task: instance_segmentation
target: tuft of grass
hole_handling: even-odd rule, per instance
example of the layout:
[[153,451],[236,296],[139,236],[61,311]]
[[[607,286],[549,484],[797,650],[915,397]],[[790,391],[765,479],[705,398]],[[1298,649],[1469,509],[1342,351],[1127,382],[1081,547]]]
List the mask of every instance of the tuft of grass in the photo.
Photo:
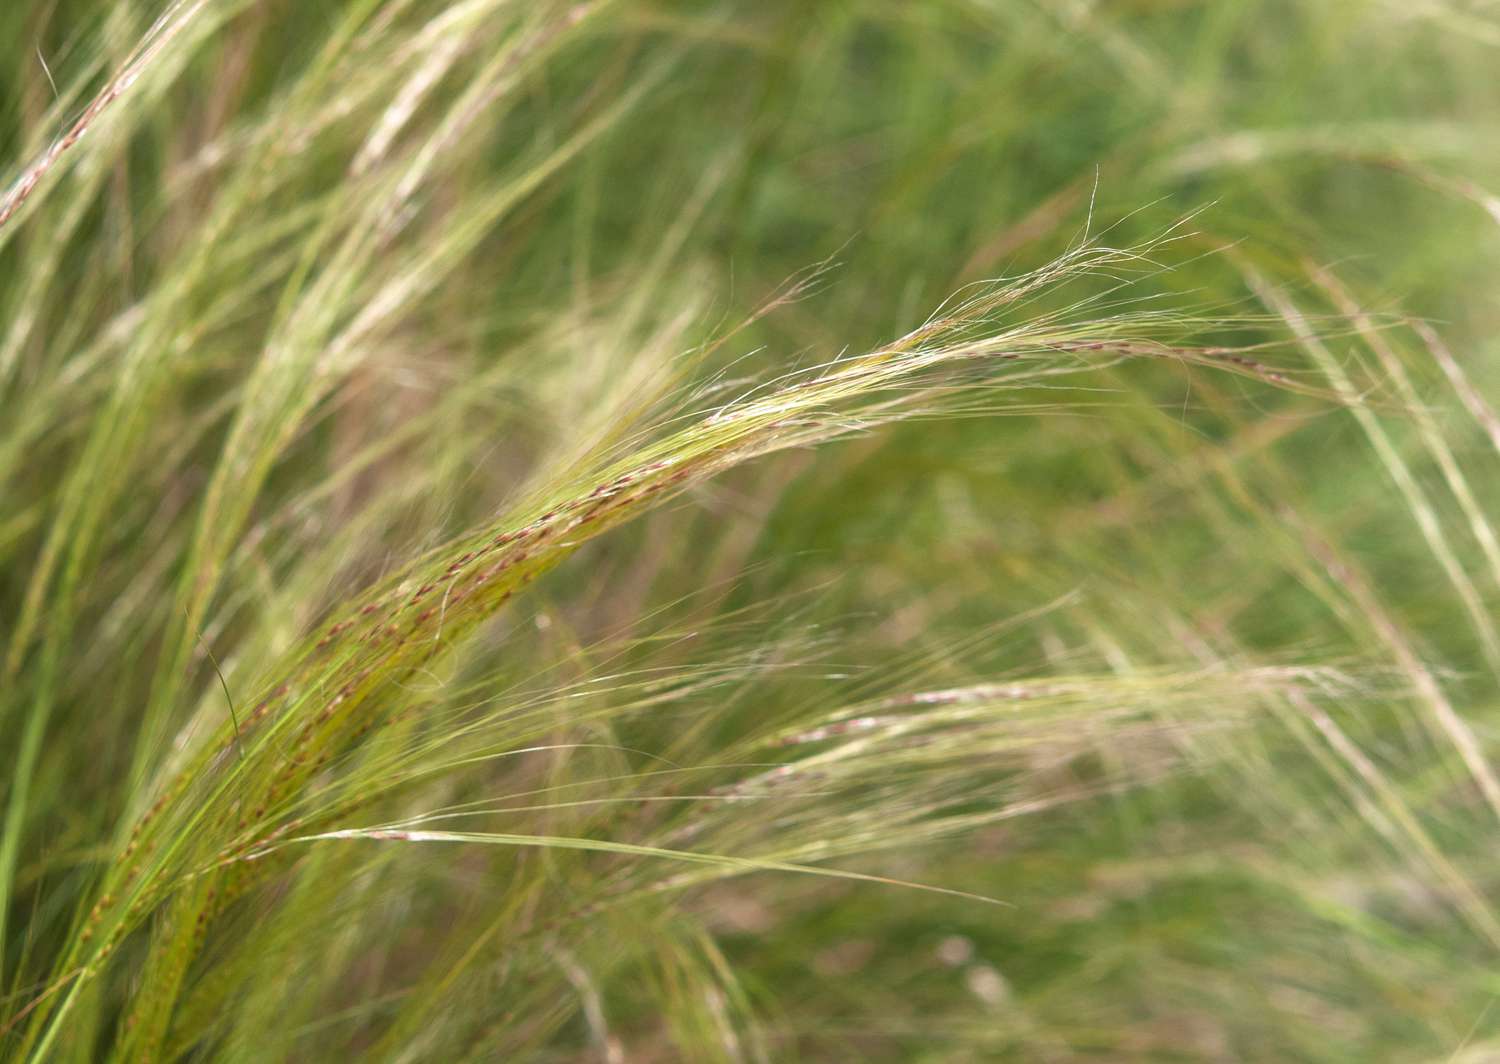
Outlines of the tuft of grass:
[[0,1047],[13,1060],[1480,1060],[1500,1040],[1496,877],[1500,437],[1493,358],[1495,35],[1476,6],[1243,0],[1210,7],[1060,3],[681,4],[662,2],[58,0],[0,16],[0,605]]

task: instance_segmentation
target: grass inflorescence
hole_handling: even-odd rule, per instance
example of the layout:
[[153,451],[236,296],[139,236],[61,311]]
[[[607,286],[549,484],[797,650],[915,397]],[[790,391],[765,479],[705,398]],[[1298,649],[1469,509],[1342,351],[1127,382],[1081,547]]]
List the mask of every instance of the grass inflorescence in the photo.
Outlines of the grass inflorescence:
[[1,12],[0,372],[0,804],[0,1055],[14,1060],[1484,1060],[1499,1046],[1495,727],[1500,676],[1500,431],[1493,360],[1495,34],[1480,6],[1244,0],[1213,6],[982,2],[707,5],[654,2],[63,0]]

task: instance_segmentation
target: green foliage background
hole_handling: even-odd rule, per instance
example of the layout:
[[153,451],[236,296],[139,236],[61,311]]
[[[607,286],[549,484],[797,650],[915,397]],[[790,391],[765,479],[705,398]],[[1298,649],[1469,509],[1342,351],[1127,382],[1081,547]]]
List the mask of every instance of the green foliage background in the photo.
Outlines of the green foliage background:
[[1307,1060],[1487,1060],[1500,1053],[1499,640],[1500,392],[1494,287],[1500,256],[1500,10],[1487,0],[702,0],[40,0],[0,6],[0,1007],[0,1055],[13,1060]]

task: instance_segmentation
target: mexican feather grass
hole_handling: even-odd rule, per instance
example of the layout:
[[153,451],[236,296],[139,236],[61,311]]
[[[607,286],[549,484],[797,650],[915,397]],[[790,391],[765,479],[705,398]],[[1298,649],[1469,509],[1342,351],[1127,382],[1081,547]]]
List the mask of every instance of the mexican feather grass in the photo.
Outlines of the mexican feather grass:
[[1500,1050],[1496,712],[1500,712],[1500,418],[1495,412],[1495,13],[1483,4],[1165,4],[512,2],[508,0],[58,0],[0,12],[0,130],[0,735],[0,1048],[12,1060],[1483,1060]]

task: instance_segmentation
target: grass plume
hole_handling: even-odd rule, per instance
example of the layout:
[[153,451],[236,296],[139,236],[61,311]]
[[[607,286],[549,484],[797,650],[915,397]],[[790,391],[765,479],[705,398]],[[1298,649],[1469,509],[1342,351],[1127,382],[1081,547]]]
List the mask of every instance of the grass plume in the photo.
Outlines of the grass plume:
[[1208,9],[1067,3],[682,4],[659,2],[61,0],[0,13],[0,279],[0,728],[11,739],[0,781],[0,1055],[14,1060],[1480,1060],[1497,1045],[1495,864],[1500,450],[1493,363],[1493,42],[1477,6],[1237,2]]

